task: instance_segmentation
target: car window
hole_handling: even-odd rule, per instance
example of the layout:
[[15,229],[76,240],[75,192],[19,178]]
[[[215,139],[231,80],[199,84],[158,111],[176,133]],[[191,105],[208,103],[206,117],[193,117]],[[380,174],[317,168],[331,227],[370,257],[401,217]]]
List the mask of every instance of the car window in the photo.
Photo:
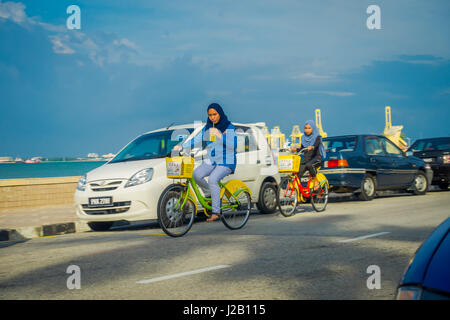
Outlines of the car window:
[[381,144],[380,140],[376,137],[366,137],[365,140],[365,150],[367,155],[379,156],[383,156],[386,154],[385,153]]
[[129,144],[118,154],[110,161],[110,163],[158,158],[167,156],[175,145],[186,139],[188,135],[192,132],[192,127],[187,129],[179,130],[168,130],[145,134],[138,137]]
[[354,151],[356,146],[356,136],[351,136],[349,137],[344,137],[328,138],[324,139],[323,144],[326,151],[327,152],[343,152]]
[[247,152],[252,151],[258,150],[258,145],[255,139],[252,129],[248,127],[238,126],[236,126],[237,145],[236,152],[237,153]]
[[390,141],[387,139],[380,139],[381,142],[387,155],[392,156],[398,157],[402,157],[403,155],[402,151],[398,148]]
[[437,139],[425,140],[420,140],[414,143],[409,150],[413,152],[424,151],[448,150],[450,149],[450,138],[441,138]]

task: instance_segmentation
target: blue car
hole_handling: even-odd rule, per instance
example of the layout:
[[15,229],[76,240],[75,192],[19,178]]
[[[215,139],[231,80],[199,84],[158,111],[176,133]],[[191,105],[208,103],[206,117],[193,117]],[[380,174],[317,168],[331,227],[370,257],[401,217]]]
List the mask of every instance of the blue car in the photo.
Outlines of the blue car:
[[321,169],[329,181],[332,191],[336,193],[345,193],[352,192],[358,195],[361,200],[372,200],[378,190],[406,190],[418,195],[426,194],[433,175],[430,165],[416,157],[407,155],[386,137],[377,135],[348,135],[323,138],[323,142],[326,152],[326,156]]
[[442,224],[437,227],[431,235],[427,238],[416,252],[414,257],[409,264],[397,289],[397,295],[396,299],[401,300],[450,300],[450,274],[449,270],[450,266],[450,218],[447,218]]

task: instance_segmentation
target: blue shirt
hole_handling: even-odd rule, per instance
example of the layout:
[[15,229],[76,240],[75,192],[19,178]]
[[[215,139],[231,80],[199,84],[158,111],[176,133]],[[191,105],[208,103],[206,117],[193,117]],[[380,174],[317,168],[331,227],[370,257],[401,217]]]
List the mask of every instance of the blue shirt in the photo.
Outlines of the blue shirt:
[[[208,158],[212,165],[218,165],[225,166],[231,169],[231,172],[234,173],[236,166],[236,156],[237,138],[234,125],[230,123],[226,130],[222,133],[222,137],[220,139],[216,137],[216,140],[212,142],[206,139],[206,146]],[[184,149],[185,148],[189,147],[192,149],[196,147],[204,141],[205,141],[205,127],[203,127],[201,131],[192,139],[188,142],[186,142],[182,145]],[[190,141],[190,146],[188,145]]]

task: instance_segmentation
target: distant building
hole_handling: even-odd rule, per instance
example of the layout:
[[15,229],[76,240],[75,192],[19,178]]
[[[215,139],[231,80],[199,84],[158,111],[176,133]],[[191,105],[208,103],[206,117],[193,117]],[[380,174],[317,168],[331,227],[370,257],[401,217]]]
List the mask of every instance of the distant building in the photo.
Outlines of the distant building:
[[98,154],[94,153],[90,153],[86,156],[89,158],[98,158],[99,157]]
[[14,162],[13,158],[12,157],[8,157],[9,156],[5,157],[0,157],[0,163],[10,163]]
[[107,159],[111,159],[116,155],[111,153],[110,153],[108,154],[102,155],[102,158]]

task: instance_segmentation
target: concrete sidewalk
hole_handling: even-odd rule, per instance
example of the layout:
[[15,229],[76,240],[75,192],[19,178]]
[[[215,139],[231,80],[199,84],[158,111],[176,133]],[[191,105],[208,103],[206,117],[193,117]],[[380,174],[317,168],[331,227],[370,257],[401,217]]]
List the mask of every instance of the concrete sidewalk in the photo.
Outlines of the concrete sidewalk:
[[75,205],[58,205],[18,209],[4,209],[0,210],[0,241],[6,241],[23,240],[28,238],[32,238],[62,234],[86,231],[90,230],[86,223],[78,222],[75,211]]

